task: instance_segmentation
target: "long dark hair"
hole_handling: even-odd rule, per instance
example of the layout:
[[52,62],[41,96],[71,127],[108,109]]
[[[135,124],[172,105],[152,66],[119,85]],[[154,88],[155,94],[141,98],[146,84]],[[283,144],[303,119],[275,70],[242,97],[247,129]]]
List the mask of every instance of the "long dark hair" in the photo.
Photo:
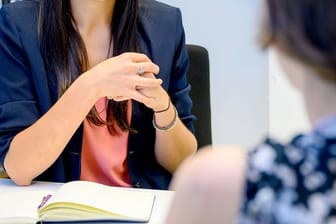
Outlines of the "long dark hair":
[[[58,92],[58,97],[60,97],[78,76],[88,69],[88,55],[83,41],[77,29],[74,25],[74,19],[71,11],[70,0],[40,0],[40,7],[38,33],[39,35],[41,52],[44,58],[46,68],[48,75],[55,75],[57,80]],[[139,50],[136,38],[138,5],[138,0],[116,0],[114,12],[111,25],[111,32],[113,35],[113,55],[118,55],[124,52],[131,51],[135,52]],[[114,120],[123,132],[132,130],[127,119],[127,101],[120,102],[116,102],[112,100],[108,100],[106,122],[102,120],[94,107],[92,108],[87,117],[90,122],[100,126],[106,124],[109,131],[112,135],[117,133],[114,124]]]
[[319,75],[330,80],[336,80],[336,0],[265,0],[265,11],[263,23],[261,31],[261,44],[265,47],[271,45],[275,46],[284,53],[317,71]]

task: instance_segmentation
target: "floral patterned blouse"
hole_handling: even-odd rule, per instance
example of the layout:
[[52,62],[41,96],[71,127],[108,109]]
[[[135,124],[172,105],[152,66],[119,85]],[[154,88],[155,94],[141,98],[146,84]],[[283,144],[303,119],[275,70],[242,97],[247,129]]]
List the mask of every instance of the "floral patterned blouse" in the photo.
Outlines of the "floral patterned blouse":
[[319,122],[315,127],[313,131],[304,135],[298,135],[291,140],[288,144],[283,145],[269,138],[253,150],[250,153],[249,163],[247,171],[246,190],[239,223],[248,224],[256,223],[271,224],[281,223],[290,224],[336,224],[336,117],[329,117]]

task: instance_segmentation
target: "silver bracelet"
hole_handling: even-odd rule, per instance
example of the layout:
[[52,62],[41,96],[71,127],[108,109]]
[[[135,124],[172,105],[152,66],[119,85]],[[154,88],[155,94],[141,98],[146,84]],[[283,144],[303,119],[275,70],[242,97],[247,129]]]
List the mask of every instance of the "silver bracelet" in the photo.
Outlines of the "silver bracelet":
[[159,126],[156,122],[155,118],[155,114],[154,112],[153,119],[153,125],[155,129],[163,131],[168,131],[175,127],[175,126],[177,122],[177,117],[178,117],[176,108],[174,106],[174,117],[172,121],[166,126]]

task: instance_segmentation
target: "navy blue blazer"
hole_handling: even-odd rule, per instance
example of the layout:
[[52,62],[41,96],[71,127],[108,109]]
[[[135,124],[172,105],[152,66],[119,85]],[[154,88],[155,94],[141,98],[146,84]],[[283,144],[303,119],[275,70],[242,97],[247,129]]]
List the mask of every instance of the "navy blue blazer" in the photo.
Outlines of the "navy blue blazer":
[[[38,1],[23,1],[3,6],[0,13],[0,162],[3,166],[5,156],[12,140],[15,135],[32,124],[48,111],[56,101],[57,91],[46,73],[42,56],[40,52],[37,34],[37,22],[39,7]],[[180,118],[193,133],[193,123],[195,118],[191,113],[192,102],[189,95],[190,86],[185,78],[189,63],[185,43],[185,39],[180,10],[162,3],[152,0],[140,0],[140,5],[137,37],[141,51],[149,56],[154,62],[160,66],[160,74],[157,76],[163,80],[163,86],[170,96],[173,103],[176,107]],[[155,130],[152,125],[153,111],[142,104],[133,101],[131,126],[139,132],[129,136],[127,157],[132,185],[135,187],[161,189],[167,189],[171,179],[171,174],[158,163],[154,154]],[[80,126],[62,153],[52,166],[40,175],[37,180],[64,182],[79,179],[82,141],[82,126]]]

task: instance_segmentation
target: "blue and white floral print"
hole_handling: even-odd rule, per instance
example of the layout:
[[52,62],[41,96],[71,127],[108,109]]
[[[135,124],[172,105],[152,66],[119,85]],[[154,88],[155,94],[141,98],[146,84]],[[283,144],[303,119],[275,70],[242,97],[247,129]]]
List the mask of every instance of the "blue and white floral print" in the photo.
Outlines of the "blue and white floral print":
[[291,140],[288,144],[283,145],[270,138],[268,138],[261,144],[249,153],[249,163],[247,171],[246,190],[239,223],[248,224],[256,223],[271,224],[283,223],[288,224],[336,224],[336,117],[330,117],[319,122],[311,133],[304,135],[298,135]]

